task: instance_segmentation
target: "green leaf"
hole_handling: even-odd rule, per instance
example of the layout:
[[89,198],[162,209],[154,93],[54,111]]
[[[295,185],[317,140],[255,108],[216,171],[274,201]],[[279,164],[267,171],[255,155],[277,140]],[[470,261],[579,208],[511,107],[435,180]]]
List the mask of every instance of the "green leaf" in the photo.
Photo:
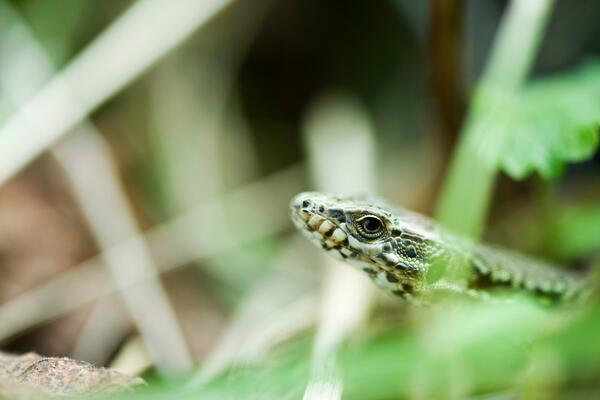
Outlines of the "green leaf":
[[591,60],[575,71],[553,77],[540,79],[528,85],[510,105],[504,108],[499,122],[505,125],[508,133],[499,161],[502,169],[514,179],[523,179],[536,170],[545,179],[555,178],[562,171],[566,162],[576,162],[585,160],[591,157],[597,149],[599,142],[598,130],[600,126],[600,60]]
[[591,205],[586,207],[581,206],[577,207],[566,207],[561,209],[555,210],[550,223],[550,228],[547,233],[548,236],[546,246],[550,254],[555,258],[565,260],[570,260],[587,256],[600,248],[600,206]]

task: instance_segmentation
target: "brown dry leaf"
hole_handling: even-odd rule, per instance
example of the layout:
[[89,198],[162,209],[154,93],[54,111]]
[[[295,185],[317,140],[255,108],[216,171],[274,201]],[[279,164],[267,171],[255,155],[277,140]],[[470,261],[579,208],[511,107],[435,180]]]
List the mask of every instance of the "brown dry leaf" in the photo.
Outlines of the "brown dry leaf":
[[20,356],[12,355],[0,352],[0,399],[28,399],[83,397],[89,397],[108,394],[129,389],[144,383],[141,378],[129,376],[114,370],[96,367],[86,362],[65,358],[43,357],[34,353],[29,353]]

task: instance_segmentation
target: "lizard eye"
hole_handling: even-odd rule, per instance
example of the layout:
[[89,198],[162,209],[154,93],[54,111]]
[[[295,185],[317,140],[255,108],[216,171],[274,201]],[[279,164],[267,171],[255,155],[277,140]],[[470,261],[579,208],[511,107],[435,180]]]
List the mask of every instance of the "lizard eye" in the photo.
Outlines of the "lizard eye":
[[385,226],[382,220],[376,216],[370,215],[362,217],[356,221],[359,232],[364,236],[370,239],[378,238],[383,235],[385,230]]

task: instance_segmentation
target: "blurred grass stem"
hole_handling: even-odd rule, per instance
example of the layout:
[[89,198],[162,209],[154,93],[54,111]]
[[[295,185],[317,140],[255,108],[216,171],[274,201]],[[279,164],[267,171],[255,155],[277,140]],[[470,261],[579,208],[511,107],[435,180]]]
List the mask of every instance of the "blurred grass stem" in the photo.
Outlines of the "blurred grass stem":
[[535,56],[553,4],[554,0],[512,0],[503,18],[492,49],[489,61],[471,100],[468,114],[451,163],[449,172],[438,203],[437,216],[438,220],[449,228],[468,236],[479,237],[483,229],[493,187],[498,170],[498,160],[507,132],[500,130],[494,118],[520,89],[526,78]]
[[[53,148],[52,152],[67,177],[75,199],[83,214],[100,249],[105,249],[122,240],[138,234],[138,228],[126,196],[121,186],[110,149],[100,133],[89,122],[80,125],[74,135]],[[128,288],[130,281],[147,280],[146,284],[137,286],[136,290],[120,290],[125,303],[159,369],[172,372],[187,370],[192,366],[192,360],[173,310],[160,280],[156,278],[156,268],[147,244],[142,240],[135,246],[129,247],[129,251],[113,253],[104,260],[116,283],[123,289]],[[11,74],[1,74],[3,86],[16,104],[24,104],[33,94],[32,89],[41,86],[52,77],[52,63],[14,12],[12,22],[11,43],[20,50],[6,54],[8,61],[21,65],[33,58],[37,62],[29,64],[28,76],[21,75],[21,79],[9,79]],[[28,54],[29,60],[19,59],[18,54]],[[27,84],[21,84],[23,79],[28,80]],[[2,46],[6,51],[10,46]]]
[[[160,370],[164,372],[188,371],[192,366],[192,359],[167,293],[160,280],[147,241],[140,235],[117,175],[108,146],[100,135],[92,132],[78,132],[66,141],[53,149],[53,153],[60,163],[70,183],[76,199],[102,251],[135,235],[140,238],[121,251],[102,252],[104,261],[119,289],[124,302],[141,334],[145,344]],[[146,281],[143,285],[132,286],[132,282]]]
[[260,362],[268,355],[268,351],[284,340],[313,325],[315,321],[317,306],[317,294],[310,288],[314,285],[311,279],[288,270],[284,270],[270,275],[254,287],[248,295],[244,296],[228,327],[221,337],[213,352],[207,357],[201,370],[188,384],[192,388],[205,384],[229,368],[238,368]]
[[122,343],[122,340],[132,331],[132,320],[123,303],[119,296],[108,296],[98,300],[79,333],[76,341],[70,353],[70,357],[79,360],[84,360],[96,365],[105,365],[111,356],[118,350]]
[[272,0],[257,0],[250,3],[241,3],[227,15],[227,21],[204,31],[200,38],[195,40],[193,44],[179,51],[159,66],[153,77],[151,88],[151,108],[149,113],[151,141],[159,167],[156,171],[164,198],[164,202],[171,212],[178,212],[222,192],[225,188],[257,175],[256,152],[252,150],[251,136],[239,102],[237,80],[241,64],[261,27],[265,16],[271,8]]
[[[368,113],[353,97],[340,94],[331,94],[323,97],[312,105],[305,119],[304,132],[313,181],[319,190],[337,193],[374,193],[376,179],[374,171],[375,149],[374,131]],[[341,345],[348,336],[362,324],[370,308],[373,289],[370,282],[361,274],[329,256],[324,256],[325,276],[320,307],[320,314],[312,354],[312,374],[304,393],[304,400],[328,399],[333,400],[342,399],[343,385],[337,363],[337,353]]]
[[140,0],[133,5],[116,21],[112,24],[42,89],[0,129],[0,158],[4,165],[0,172],[0,186],[28,163],[78,124],[97,107],[129,84],[134,79],[142,74],[159,59],[179,44],[232,0],[180,0],[176,2],[165,0]]
[[[126,239],[106,249],[102,255],[85,262],[1,305],[0,310],[0,342],[43,322],[53,319],[95,300],[114,293],[119,288],[109,278],[104,270],[103,259],[112,257],[111,253],[127,253],[142,240],[148,243],[160,273],[172,270],[192,261],[218,255],[258,239],[280,232],[290,227],[286,207],[278,207],[275,212],[271,204],[287,204],[290,198],[300,190],[300,167],[291,167],[197,206],[144,233]],[[235,230],[225,227],[228,216],[236,214],[239,204],[255,204],[254,212],[241,214],[236,219]],[[128,282],[128,288],[144,283],[147,276],[138,276]],[[242,229],[249,226],[253,229]]]

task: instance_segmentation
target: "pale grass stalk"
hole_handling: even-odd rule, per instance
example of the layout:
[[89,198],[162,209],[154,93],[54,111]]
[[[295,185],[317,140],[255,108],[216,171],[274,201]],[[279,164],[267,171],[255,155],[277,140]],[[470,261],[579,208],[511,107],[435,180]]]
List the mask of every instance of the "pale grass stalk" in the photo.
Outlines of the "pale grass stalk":
[[345,339],[363,323],[370,308],[372,293],[371,283],[366,281],[364,276],[338,261],[333,260],[324,260],[325,273],[320,305],[320,314],[318,322],[318,329],[313,346],[312,365],[312,375],[304,394],[304,399],[342,399],[343,385],[336,364],[336,352]]
[[[324,98],[313,105],[306,118],[304,130],[313,178],[319,190],[340,193],[373,193],[375,188],[374,159],[375,152],[374,133],[367,112],[351,97],[337,95]],[[325,279],[320,307],[320,316],[312,354],[312,374],[303,396],[305,400],[334,400],[342,398],[343,384],[337,365],[337,352],[340,346],[352,332],[359,328],[366,318],[371,304],[373,290],[370,282],[358,272],[325,255]]]
[[[205,30],[199,40],[195,40],[192,52],[181,51],[157,68],[151,87],[151,109],[149,115],[151,123],[151,142],[161,168],[157,172],[161,184],[163,199],[171,212],[178,212],[222,193],[225,189],[257,176],[256,154],[252,150],[251,139],[236,93],[236,80],[241,62],[254,39],[264,17],[272,4],[272,0],[257,0],[250,3],[241,4],[228,16],[227,33],[221,29]],[[252,257],[249,251],[246,258]],[[237,274],[243,276],[244,272]]]
[[[206,359],[201,370],[189,383],[189,387],[196,387],[204,384],[228,369],[256,363],[264,359],[272,348],[283,341],[314,324],[316,316],[317,298],[310,276],[287,269],[271,275],[258,284],[247,296],[243,297],[235,314],[214,350]],[[286,265],[285,260],[278,264]]]
[[38,155],[72,129],[96,108],[144,72],[159,59],[189,36],[233,0],[140,0],[128,9],[118,20],[114,22],[56,76],[30,101],[0,129],[0,156],[3,166],[0,170],[1,185]]
[[23,333],[39,324],[56,318],[67,313],[74,311],[84,305],[115,292],[116,289],[99,257],[79,264],[76,268],[67,270],[56,277],[48,280],[5,302],[0,305],[0,343],[4,342],[18,334]]
[[[225,174],[252,176],[256,170],[256,162],[245,144],[250,144],[246,125],[238,107],[230,109],[235,92],[235,79],[241,62],[258,29],[261,20],[272,2],[268,0],[258,2],[244,13],[244,26],[236,28],[236,32],[230,37],[211,38],[204,36],[202,42],[196,46],[202,47],[207,55],[195,56],[193,69],[186,66],[187,56],[160,67],[153,88],[153,108],[152,117],[155,149],[164,166],[161,171],[170,205],[176,210],[220,193],[228,183]],[[263,283],[259,290],[241,299],[241,305],[219,341],[203,363],[201,371],[190,382],[190,387],[202,385],[229,367],[259,359],[275,344],[312,322],[310,304],[305,301],[288,305],[289,299],[282,302],[276,295],[281,289],[275,285]],[[235,136],[236,162],[227,164],[226,144]],[[286,305],[289,310],[264,314],[269,307],[280,309]],[[289,283],[281,287],[289,287],[295,280],[287,274],[283,274]],[[238,121],[236,125],[226,124],[230,121]],[[243,276],[245,272],[238,272],[237,276]]]
[[[212,199],[145,232],[124,240],[105,250],[102,255],[81,264],[5,303],[0,306],[0,342],[45,321],[50,320],[77,309],[85,304],[111,294],[119,288],[110,280],[104,269],[103,260],[112,257],[117,253],[127,254],[142,241],[149,244],[159,271],[154,273],[164,273],[191,262],[222,254],[259,239],[273,235],[289,228],[287,206],[289,199],[301,189],[301,169],[296,165],[219,197]],[[148,276],[134,276],[126,285],[122,284],[121,289],[129,289],[145,282]],[[235,223],[228,228],[227,223],[232,215],[236,216]]]
[[[192,366],[192,358],[165,289],[157,275],[157,270],[147,242],[139,233],[131,211],[119,182],[108,146],[100,135],[91,131],[87,132],[79,132],[54,148],[51,153],[57,158],[67,177],[76,200],[84,215],[99,246],[102,251],[135,235],[139,239],[120,251],[111,251],[103,252],[104,262],[120,290],[126,306],[158,368],[164,372],[188,371]],[[133,286],[132,283],[141,281],[146,283]]]
[[108,296],[98,299],[92,311],[88,316],[83,326],[79,332],[73,348],[70,353],[70,357],[79,360],[84,360],[96,365],[106,365],[107,361],[121,345],[123,339],[131,330],[133,325],[132,320],[124,305],[119,297],[115,295],[113,296]]
[[231,83],[233,79],[229,66],[212,59],[212,53],[210,57],[195,57],[193,71],[189,73],[184,60],[170,60],[161,65],[151,87],[151,108],[149,114],[151,128],[153,151],[159,159],[160,170],[156,172],[161,181],[166,203],[171,211],[179,211],[221,192],[224,185],[222,174],[224,163],[220,149],[220,139],[223,132],[223,120],[226,104],[232,92]]
[[177,212],[221,192],[225,187],[234,185],[244,179],[256,176],[257,162],[246,122],[236,99],[236,79],[241,64],[260,27],[264,17],[272,4],[272,0],[254,0],[239,5],[228,16],[227,33],[221,29],[204,31],[202,37],[194,41],[193,51],[179,52],[157,68],[151,87],[150,119],[153,150],[159,158],[161,167],[158,173],[168,205]]
[[124,346],[119,351],[112,361],[109,367],[129,375],[140,375],[152,366],[152,360],[144,343],[144,342],[140,336],[134,336],[126,342]]
[[[120,182],[110,150],[101,135],[91,123],[82,123],[73,136],[54,147],[52,153],[66,175],[75,199],[83,214],[100,249],[105,249],[119,241],[138,234],[138,228]],[[147,280],[147,284],[138,286],[135,292],[123,290],[121,295],[159,369],[167,371],[180,371],[189,369],[192,365],[192,359],[175,315],[162,284],[156,277],[156,269],[149,250],[144,241],[140,241],[138,246],[131,246],[128,253],[116,253],[117,257],[105,258],[106,265],[119,286],[124,289],[131,280]],[[11,79],[10,75],[1,74],[2,85],[16,104],[25,104],[32,95],[36,86],[40,87],[53,76],[51,62],[17,16],[13,14],[11,44],[20,50],[3,55],[14,65],[25,65],[28,60],[19,59],[19,54],[25,54],[37,60],[20,75],[21,79]],[[19,84],[26,79],[28,84]],[[18,67],[8,68],[14,71]],[[24,72],[30,72],[27,77]]]

